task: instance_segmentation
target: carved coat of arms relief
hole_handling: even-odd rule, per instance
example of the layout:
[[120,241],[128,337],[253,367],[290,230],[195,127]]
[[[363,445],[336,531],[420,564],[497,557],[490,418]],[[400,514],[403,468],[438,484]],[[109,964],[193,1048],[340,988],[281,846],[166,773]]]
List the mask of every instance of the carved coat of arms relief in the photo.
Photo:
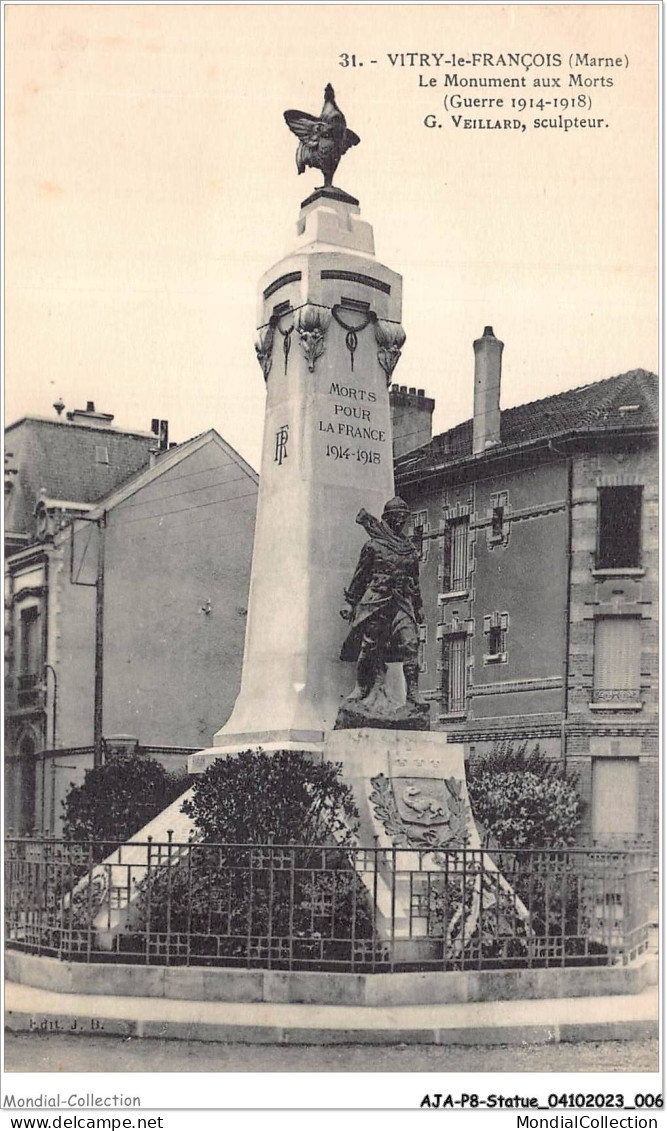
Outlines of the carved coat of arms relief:
[[463,796],[463,783],[455,778],[436,778],[397,776],[388,777],[381,773],[371,779],[372,790],[370,798],[376,816],[397,848],[434,849],[454,849],[464,847],[468,838],[469,809]]

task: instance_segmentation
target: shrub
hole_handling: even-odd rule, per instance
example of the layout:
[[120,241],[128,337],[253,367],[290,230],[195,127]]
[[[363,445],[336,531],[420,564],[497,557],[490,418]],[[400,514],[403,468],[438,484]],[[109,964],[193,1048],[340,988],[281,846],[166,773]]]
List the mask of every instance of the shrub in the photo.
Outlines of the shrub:
[[[231,758],[221,759],[195,780],[191,797],[182,806],[201,834],[185,859],[152,871],[143,884],[136,923],[139,931],[146,932],[175,961],[185,950],[203,960],[282,965],[294,962],[322,967],[350,959],[358,939],[372,936],[372,918],[367,895],[350,855],[359,818],[351,790],[342,780],[340,765],[313,761],[300,753],[247,751]],[[138,947],[136,938],[127,940],[129,946]]]
[[137,832],[188,788],[189,780],[185,775],[170,774],[158,761],[137,755],[109,760],[101,767],[87,770],[82,785],[72,785],[63,803],[64,815],[63,837],[69,841],[101,841],[94,858],[101,859]]
[[581,812],[581,803],[576,789],[577,777],[575,773],[567,773],[559,763],[544,758],[538,745],[528,754],[526,742],[515,748],[509,742],[497,743],[487,759],[475,759],[470,762],[467,776],[470,799],[474,816],[498,845],[505,848],[566,848],[573,845]]
[[231,758],[220,759],[195,781],[192,798],[184,803],[183,811],[191,817],[207,843],[246,843],[349,844],[356,829],[358,816],[351,789],[342,780],[342,765],[326,762],[316,762],[297,752],[284,751],[268,754],[258,751],[247,751]]
[[[574,844],[582,807],[577,790],[577,774],[566,772],[559,762],[545,759],[537,743],[529,753],[526,741],[517,747],[508,742],[498,742],[487,758],[472,760],[468,767],[467,779],[473,814],[484,828],[491,855],[495,855],[498,866],[518,897],[523,900],[531,914],[532,951],[543,956],[553,947],[564,946],[568,961],[580,953],[587,911],[581,901],[577,857],[565,851]],[[536,855],[512,851],[522,849],[547,849]]]

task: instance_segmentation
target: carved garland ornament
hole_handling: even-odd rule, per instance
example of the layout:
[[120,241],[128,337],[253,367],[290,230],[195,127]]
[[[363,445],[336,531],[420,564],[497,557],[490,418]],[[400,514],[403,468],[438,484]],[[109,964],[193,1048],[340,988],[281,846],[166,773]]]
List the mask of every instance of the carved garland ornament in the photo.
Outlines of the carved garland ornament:
[[273,348],[276,330],[281,334],[283,341],[282,346],[283,350],[285,375],[287,371],[287,366],[291,345],[291,336],[294,329],[294,322],[284,331],[280,325],[280,317],[274,313],[269,320],[268,324],[259,330],[255,348],[258,360],[263,372],[265,381],[267,381],[271,370],[273,357]]
[[272,319],[267,326],[262,330],[260,330],[255,346],[258,361],[262,369],[265,382],[267,381],[272,365],[272,355],[275,331],[275,324]]
[[369,311],[356,326],[349,325],[343,318],[340,305],[335,305],[331,312],[323,307],[307,304],[298,310],[293,324],[285,332],[280,328],[277,317],[273,316],[265,327],[260,330],[254,347],[266,382],[272,367],[275,332],[277,328],[283,338],[283,348],[285,373],[290,350],[292,330],[296,328],[310,373],[314,372],[316,362],[323,354],[325,347],[325,339],[332,315],[346,331],[346,345],[350,354],[351,370],[354,371],[354,355],[358,342],[358,334],[372,322],[378,348],[377,355],[378,361],[387,378],[387,386],[391,385],[394,370],[401,356],[406,339],[405,331],[400,324],[379,319]]
[[405,332],[400,324],[377,319],[374,324],[375,337],[378,348],[378,362],[386,374],[388,387],[391,383],[394,370],[401,356],[402,349],[406,340]]
[[325,348],[325,337],[331,318],[330,312],[325,308],[308,304],[298,309],[295,320],[295,326],[299,336],[299,340],[308,364],[309,372],[314,372],[316,362],[323,353]]
[[453,778],[445,779],[447,805],[449,810],[447,822],[425,828],[406,822],[400,815],[394,792],[393,780],[381,773],[371,779],[372,791],[370,797],[376,815],[393,841],[394,847],[428,850],[454,849],[463,847],[468,839],[467,826],[467,806],[461,795],[462,783]]
[[278,329],[283,339],[284,370],[285,376],[287,373],[287,368],[289,355],[291,347],[291,336],[294,329],[294,323],[292,323],[287,330],[282,330],[279,324]]
[[376,316],[372,311],[356,312],[358,321],[354,324],[345,321],[341,312],[344,308],[339,304],[335,304],[332,308],[332,314],[335,320],[346,332],[346,345],[350,355],[351,371],[354,372],[354,355],[358,345],[358,334],[364,330],[370,323],[376,321]]

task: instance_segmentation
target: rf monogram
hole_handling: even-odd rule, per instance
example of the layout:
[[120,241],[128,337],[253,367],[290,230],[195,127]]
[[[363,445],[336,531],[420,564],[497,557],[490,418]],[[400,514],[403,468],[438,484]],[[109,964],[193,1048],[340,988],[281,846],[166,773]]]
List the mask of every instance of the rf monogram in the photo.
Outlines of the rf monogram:
[[289,435],[289,425],[284,425],[277,431],[276,436],[274,463],[278,461],[279,467],[287,457],[287,443]]

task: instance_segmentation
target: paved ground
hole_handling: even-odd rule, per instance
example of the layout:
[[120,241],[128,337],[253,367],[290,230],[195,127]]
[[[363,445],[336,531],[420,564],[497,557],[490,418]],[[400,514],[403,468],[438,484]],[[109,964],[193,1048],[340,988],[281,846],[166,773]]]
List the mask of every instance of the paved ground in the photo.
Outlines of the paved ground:
[[659,1068],[657,1040],[588,1042],[525,1046],[404,1046],[374,1047],[366,1045],[281,1047],[268,1045],[233,1045],[172,1040],[139,1040],[130,1038],[5,1033],[5,1071],[10,1072],[170,1072],[174,1071],[209,1072],[540,1072],[656,1072]]

